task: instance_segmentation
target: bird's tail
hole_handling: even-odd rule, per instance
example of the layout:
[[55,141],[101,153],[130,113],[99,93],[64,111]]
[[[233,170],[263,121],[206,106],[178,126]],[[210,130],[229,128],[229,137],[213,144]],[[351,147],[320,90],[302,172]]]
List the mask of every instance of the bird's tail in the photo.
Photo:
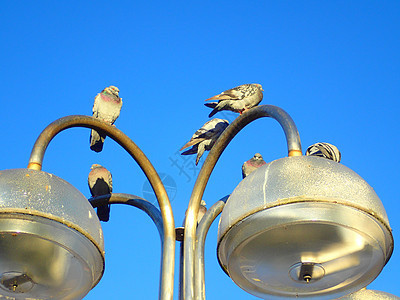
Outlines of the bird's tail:
[[205,103],[204,105],[211,108],[215,108],[218,104],[218,102],[208,102],[210,103]]
[[182,147],[179,151],[185,150],[184,149],[194,145],[200,143],[206,139],[205,137],[200,137],[200,136],[195,139],[191,140]]
[[90,137],[90,149],[96,152],[101,152],[103,148],[104,141],[106,136],[107,135],[101,132],[100,133],[92,129]]
[[205,100],[206,101],[213,100],[217,100],[220,98],[218,96],[220,95],[215,95],[217,96],[214,96]]
[[205,100],[205,101],[214,100],[224,100],[231,99],[231,95],[229,95],[222,93],[223,94],[219,94]]
[[105,222],[109,221],[110,213],[110,206],[109,204],[107,205],[97,207],[97,213],[99,220]]
[[184,152],[181,153],[181,155],[189,155],[197,153],[197,147],[195,146],[189,149]]
[[193,141],[192,140],[190,141],[180,148],[182,149],[178,150],[180,151],[184,150],[184,149],[189,147],[193,145],[192,143]]
[[210,108],[213,108],[213,110],[209,115],[209,117],[211,117],[215,115],[219,110],[217,108],[218,102],[208,102],[210,103],[205,103],[204,105]]

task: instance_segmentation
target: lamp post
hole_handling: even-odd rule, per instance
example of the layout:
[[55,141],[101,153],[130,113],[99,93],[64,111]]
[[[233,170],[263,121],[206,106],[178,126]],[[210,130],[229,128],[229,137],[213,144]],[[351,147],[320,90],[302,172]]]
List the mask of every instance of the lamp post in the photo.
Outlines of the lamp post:
[[263,105],[249,110],[240,116],[231,124],[225,130],[214,145],[206,159],[201,169],[194,186],[186,215],[185,225],[184,246],[183,286],[185,299],[192,299],[194,296],[194,268],[195,236],[197,214],[200,204],[201,198],[203,194],[209,178],[214,167],[220,156],[225,148],[237,133],[248,124],[257,119],[263,117],[272,117],[280,123],[285,132],[287,143],[289,156],[302,156],[300,140],[296,126],[290,116],[284,111],[278,107],[270,105]]
[[[291,117],[278,106],[264,105],[245,111],[222,133],[205,160],[193,189],[185,219],[182,259],[183,265],[181,277],[182,299],[205,299],[204,270],[204,244],[209,226],[222,211],[218,235],[218,259],[223,270],[244,290],[257,296],[275,299],[299,298],[310,299],[332,299],[356,292],[370,283],[380,272],[391,256],[393,249],[393,239],[386,213],[381,202],[371,187],[359,176],[343,165],[320,158],[302,156],[299,134]],[[55,135],[68,128],[85,127],[104,132],[124,148],[138,164],[148,179],[157,197],[159,210],[143,198],[127,194],[114,194],[88,199],[94,207],[107,204],[125,204],[135,206],[146,212],[157,226],[162,243],[161,277],[159,299],[173,299],[175,252],[175,227],[171,206],[165,189],[156,171],[144,154],[124,133],[113,126],[88,116],[68,116],[53,122],[41,133],[33,148],[27,169],[5,170],[0,173],[0,234],[6,242],[0,244],[0,262],[8,261],[0,265],[0,294],[11,297],[26,298],[39,298],[80,299],[99,282],[104,271],[104,251],[102,231],[94,211],[85,197],[67,182],[41,170],[45,150]],[[197,216],[201,199],[211,173],[221,154],[236,134],[249,123],[261,117],[272,117],[282,126],[287,140],[288,156],[265,165],[246,177],[230,195],[221,199],[211,207],[197,227]],[[30,239],[38,246],[33,251],[24,246]],[[51,261],[42,263],[52,252]],[[28,255],[35,259],[23,260]],[[63,275],[55,276],[54,270]]]
[[[261,117],[271,117],[278,121],[285,133],[288,147],[288,157],[270,163],[260,168],[242,181],[229,198],[223,210],[219,226],[218,258],[222,268],[240,287],[250,293],[263,298],[274,299],[300,298],[333,299],[354,292],[370,283],[380,272],[391,256],[393,249],[393,239],[386,214],[382,204],[373,190],[365,181],[352,171],[342,165],[319,158],[301,156],[301,148],[299,136],[295,124],[288,114],[278,107],[267,105],[263,105],[249,110],[236,119],[223,133],[213,147],[203,165],[195,184],[186,214],[184,244],[183,290],[186,299],[204,299],[204,284],[201,273],[195,281],[195,266],[204,267],[200,262],[202,249],[197,252],[197,265],[194,258],[196,251],[195,239],[197,214],[200,202],[209,177],[220,155],[231,140],[244,126]],[[204,241],[204,232],[200,230],[200,238]]]
[[[93,217],[95,213],[91,207],[86,207],[87,213],[77,217],[72,212],[80,211],[73,204],[83,206],[89,203],[82,195],[76,196],[76,203],[68,202],[70,193],[76,193],[71,186],[64,187],[62,192],[56,191],[66,198],[61,204],[57,203],[58,199],[52,195],[55,191],[51,180],[44,188],[42,183],[47,181],[40,177],[53,178],[53,175],[41,171],[44,154],[49,143],[58,133],[68,128],[77,127],[85,127],[105,132],[109,137],[113,139],[125,149],[139,165],[148,179],[156,195],[160,209],[163,229],[163,243],[160,292],[160,299],[173,299],[173,285],[175,245],[175,229],[171,206],[165,189],[156,171],[142,151],[120,130],[94,118],[86,116],[69,116],[57,120],[51,124],[40,134],[33,147],[27,170],[17,172],[12,170],[3,171],[1,175],[4,183],[0,188],[2,192],[11,194],[2,198],[3,203],[8,203],[12,210],[0,210],[5,216],[16,211],[17,206],[25,205],[25,210],[20,213],[28,216],[41,213],[43,202],[42,194],[38,196],[35,189],[40,185],[47,193],[48,203],[57,206],[61,206],[72,214],[67,216],[63,210],[50,209],[46,217],[59,222],[61,228],[74,228],[91,242],[82,239],[90,245],[92,241],[100,253],[93,254],[90,258],[99,260],[99,254],[104,261],[104,250],[102,233],[98,219]],[[33,278],[31,282],[33,283],[29,290],[19,290],[19,282],[12,283],[7,293],[21,297],[28,297],[49,298],[54,296],[51,290],[42,287],[48,284],[43,280],[43,284],[33,284],[39,280]],[[104,265],[87,276],[93,279],[78,292],[77,296],[70,296],[72,291],[66,290],[65,294],[59,296],[60,299],[80,299],[100,280]],[[16,267],[25,271],[6,270],[0,270],[6,276],[4,280],[10,281],[10,277],[14,280],[26,281],[24,275],[31,273],[37,274],[35,269],[28,269],[18,261]],[[6,231],[12,236],[21,230],[18,228]],[[55,232],[50,238],[56,245],[58,236]],[[24,195],[28,195],[28,204],[23,201]],[[26,256],[26,252],[22,249],[21,256]],[[84,222],[82,226],[74,226],[80,222]],[[29,178],[38,178],[36,183]],[[23,183],[19,186],[15,186],[17,182]],[[40,239],[40,232],[35,235]],[[62,265],[67,270],[68,265]],[[36,292],[34,287],[40,287]],[[60,247],[67,247],[61,243]],[[13,200],[12,196],[19,197]],[[56,180],[62,182],[61,178]],[[20,194],[15,195],[15,191]],[[53,266],[48,266],[49,270]],[[36,198],[32,199],[33,194]],[[32,275],[27,278],[35,277]]]

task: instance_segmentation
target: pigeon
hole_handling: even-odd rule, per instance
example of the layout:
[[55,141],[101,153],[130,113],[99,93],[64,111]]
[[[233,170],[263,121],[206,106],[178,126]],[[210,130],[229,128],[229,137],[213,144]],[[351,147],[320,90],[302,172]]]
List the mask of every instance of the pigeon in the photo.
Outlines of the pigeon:
[[188,155],[197,153],[196,162],[196,166],[205,150],[209,151],[212,147],[217,139],[229,124],[227,120],[215,118],[205,123],[200,129],[195,132],[189,142],[184,145],[180,150],[181,151],[186,148],[193,146],[192,148],[180,154]]
[[[198,213],[197,220],[197,225],[198,225],[207,211],[206,202],[203,200],[201,200]],[[187,210],[185,212],[185,217],[186,219]]]
[[260,153],[256,153],[252,158],[247,161],[243,163],[242,168],[242,175],[243,179],[249,175],[251,173],[260,167],[266,164],[266,163],[263,159],[262,155]]
[[205,101],[214,100],[218,100],[218,102],[214,102],[206,103],[205,106],[213,108],[212,112],[208,116],[211,117],[220,111],[225,110],[242,113],[246,110],[258,105],[263,98],[263,90],[261,84],[244,84],[231,89],[225,91],[220,94],[205,100]]
[[341,154],[337,147],[333,145],[328,143],[320,142],[321,143],[316,143],[308,147],[306,151],[306,156],[317,156],[332,160],[339,163],[341,160]]
[[197,223],[198,225],[207,211],[206,202],[203,200],[201,200],[201,201],[198,213],[197,219]]
[[[119,97],[119,89],[114,86],[110,86],[105,88],[102,92],[96,95],[93,107],[93,117],[101,120],[112,125],[116,120],[120,113],[122,105],[122,98]],[[103,148],[104,139],[106,138],[106,134],[102,132],[98,132],[92,129],[90,137],[90,149],[96,152],[101,152]]]
[[[107,169],[102,166],[98,164],[94,164],[91,166],[91,170],[88,176],[88,183],[89,187],[92,197],[100,196],[110,194],[112,193],[112,175]],[[97,207],[97,214],[100,221],[108,222],[109,218],[110,210],[110,204],[102,206]]]

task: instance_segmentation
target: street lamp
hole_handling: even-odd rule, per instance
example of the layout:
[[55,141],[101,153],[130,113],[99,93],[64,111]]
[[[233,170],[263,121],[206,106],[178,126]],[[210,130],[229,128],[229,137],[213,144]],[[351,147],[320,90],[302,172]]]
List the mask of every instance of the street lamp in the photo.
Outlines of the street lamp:
[[[148,179],[156,195],[160,209],[161,221],[155,211],[139,201],[122,196],[110,196],[108,200],[115,203],[123,203],[139,207],[146,211],[156,224],[162,238],[162,259],[161,266],[160,299],[173,299],[173,287],[175,244],[175,229],[171,206],[165,189],[156,171],[142,151],[120,130],[95,118],[86,116],[69,116],[57,120],[45,128],[36,141],[32,151],[27,169],[0,171],[0,236],[5,238],[0,242],[1,263],[0,268],[0,295],[22,299],[81,299],[99,282],[104,270],[104,247],[102,230],[96,214],[86,198],[68,183],[54,175],[41,171],[44,154],[49,142],[60,132],[71,127],[85,127],[104,132],[124,148],[140,166]],[[94,206],[105,199],[93,199]]]
[[[299,134],[291,117],[280,108],[270,105],[262,105],[246,111],[227,127],[211,150],[202,167],[193,189],[186,215],[183,232],[181,288],[183,300],[204,299],[204,242],[211,223],[221,213],[218,235],[218,257],[221,267],[241,288],[254,295],[271,299],[303,298],[332,299],[354,292],[368,285],[380,272],[391,256],[393,249],[393,239],[386,214],[382,204],[372,188],[360,177],[345,166],[322,158],[302,156]],[[92,207],[84,196],[68,183],[54,175],[41,171],[44,154],[49,143],[57,133],[72,127],[85,127],[104,132],[118,143],[133,157],[147,177],[157,197],[159,210],[144,199],[128,194],[112,194],[89,199],[93,206],[119,203],[135,206],[145,211],[157,226],[162,243],[160,299],[172,300],[174,280],[175,228],[171,206],[165,189],[157,173],[142,151],[124,133],[113,126],[88,116],[68,116],[53,122],[41,134],[34,145],[27,169],[7,170],[0,172],[0,276],[0,295],[22,299],[33,298],[82,299],[99,281],[104,271],[104,247],[101,226]],[[243,127],[260,117],[272,117],[282,126],[287,140],[288,156],[269,163],[246,177],[230,195],[223,198],[212,206],[197,227],[197,216],[202,196],[213,168],[226,146]]]
[[[386,213],[380,200],[373,190],[361,177],[341,164],[321,158],[301,156],[301,144],[295,124],[287,113],[275,106],[264,105],[245,112],[226,129],[211,150],[197,178],[190,201],[185,223],[183,288],[185,299],[204,299],[204,273],[203,252],[205,236],[213,219],[222,210],[218,233],[218,259],[223,270],[244,290],[259,297],[270,299],[305,298],[310,299],[333,299],[356,291],[372,282],[390,258],[393,250],[393,238]],[[201,198],[212,170],[226,146],[243,127],[261,117],[271,117],[278,121],[285,132],[288,149],[288,157],[267,164],[245,178],[226,201],[218,201],[212,216],[204,215],[205,221],[199,224],[196,237],[195,220]]]
[[218,234],[218,256],[221,266],[240,287],[252,294],[270,299],[297,298],[333,299],[363,288],[375,279],[391,256],[393,248],[393,239],[386,214],[382,204],[374,191],[362,178],[345,166],[336,162],[318,157],[302,156],[282,158],[261,167],[244,179],[232,193],[225,206],[221,215]]
[[9,298],[20,297],[35,299],[46,299],[52,297],[58,299],[78,299],[83,297],[101,278],[104,268],[104,249],[103,236],[100,223],[93,209],[86,199],[77,189],[57,176],[42,171],[27,169],[2,170],[0,177],[0,294]]

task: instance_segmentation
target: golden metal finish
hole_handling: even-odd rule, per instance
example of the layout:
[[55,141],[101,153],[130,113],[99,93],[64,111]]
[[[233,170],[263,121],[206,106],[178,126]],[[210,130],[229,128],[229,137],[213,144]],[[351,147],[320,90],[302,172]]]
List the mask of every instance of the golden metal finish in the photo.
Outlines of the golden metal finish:
[[288,154],[289,157],[294,156],[302,156],[302,152],[298,150],[290,150]]
[[240,130],[253,121],[262,117],[271,117],[278,121],[282,127],[285,133],[289,153],[301,153],[301,145],[298,131],[295,124],[289,115],[285,111],[278,107],[271,105],[261,105],[248,110],[235,119],[224,131],[218,139],[209,153],[201,169],[194,186],[186,214],[185,226],[184,245],[183,276],[183,291],[185,300],[189,300],[194,299],[194,267],[195,263],[194,259],[196,234],[197,216],[201,200],[206,186],[212,171],[221,154],[229,143]]
[[173,294],[174,271],[175,253],[175,228],[172,210],[165,188],[158,174],[148,159],[136,144],[120,130],[113,126],[92,117],[80,115],[74,115],[61,118],[52,123],[45,128],[36,141],[32,150],[28,166],[30,169],[41,170],[44,154],[49,143],[58,133],[66,129],[76,127],[83,127],[105,132],[108,136],[124,148],[138,164],[148,179],[156,195],[159,205],[163,222],[164,237],[163,244],[162,271],[160,293],[159,298],[165,300],[173,300]]

